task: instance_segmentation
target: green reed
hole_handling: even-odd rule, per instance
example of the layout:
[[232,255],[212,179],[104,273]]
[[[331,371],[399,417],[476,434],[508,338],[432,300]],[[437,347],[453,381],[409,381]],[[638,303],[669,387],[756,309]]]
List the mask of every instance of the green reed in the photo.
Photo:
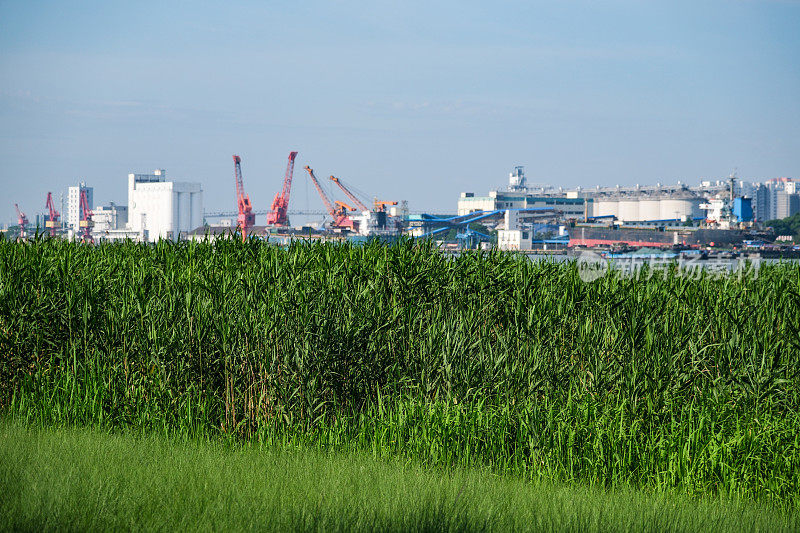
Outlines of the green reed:
[[395,245],[293,244],[286,249],[254,241],[242,242],[81,245],[43,238],[24,244],[0,241],[0,410],[33,423],[137,427],[202,436],[221,435],[280,444],[363,449],[378,455],[399,455],[427,465],[481,465],[531,478],[575,481],[607,486],[626,485],[793,500],[800,495],[800,269],[796,265],[763,265],[756,278],[669,275],[635,280],[612,274],[589,284],[581,281],[574,263],[560,264],[496,252],[444,256],[426,243],[402,242]]

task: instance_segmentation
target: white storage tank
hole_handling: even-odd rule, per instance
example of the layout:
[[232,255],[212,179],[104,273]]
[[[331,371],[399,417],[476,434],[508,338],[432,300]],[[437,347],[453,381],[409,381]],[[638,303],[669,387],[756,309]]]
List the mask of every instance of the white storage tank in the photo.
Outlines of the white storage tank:
[[197,228],[203,225],[203,199],[202,197],[203,193],[201,188],[196,192],[191,192],[191,219],[190,228],[193,229]]
[[640,199],[639,206],[639,216],[638,220],[643,221],[652,221],[661,219],[660,200],[657,198],[644,197]]
[[598,198],[593,201],[593,216],[597,217],[613,215],[619,219],[619,202],[615,199]]
[[702,201],[698,198],[682,198],[678,199],[670,198],[665,198],[660,201],[661,219],[673,219],[678,218],[680,219],[693,218],[701,216],[699,206]]
[[639,198],[635,199],[630,199],[620,200],[619,205],[619,213],[618,217],[622,222],[637,221],[639,220]]
[[178,192],[178,214],[179,224],[177,230],[179,231],[189,231],[196,228],[191,227],[192,220],[191,205],[192,207],[191,198],[192,193],[187,191],[188,192]]

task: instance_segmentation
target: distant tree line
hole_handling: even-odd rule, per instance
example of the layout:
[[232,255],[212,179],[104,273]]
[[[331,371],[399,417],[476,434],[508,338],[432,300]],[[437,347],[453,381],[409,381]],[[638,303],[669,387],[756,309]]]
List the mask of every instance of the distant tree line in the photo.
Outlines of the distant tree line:
[[800,213],[796,213],[788,218],[771,220],[767,221],[765,225],[769,227],[772,227],[776,235],[790,235],[794,237],[794,240],[800,240]]

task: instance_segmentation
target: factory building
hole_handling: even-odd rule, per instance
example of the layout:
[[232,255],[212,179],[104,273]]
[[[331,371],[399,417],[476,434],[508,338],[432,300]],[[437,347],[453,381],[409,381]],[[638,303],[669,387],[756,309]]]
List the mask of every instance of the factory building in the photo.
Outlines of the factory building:
[[80,198],[82,189],[86,191],[89,208],[94,204],[93,195],[93,187],[87,187],[83,181],[77,186],[72,186],[68,187],[67,201],[66,228],[73,231],[78,231],[81,218]]
[[129,240],[139,241],[143,240],[140,232],[127,229],[128,215],[128,207],[116,205],[112,202],[107,206],[99,206],[93,210],[93,214],[92,219],[94,224],[92,230],[92,236],[95,242],[107,242]]
[[201,184],[193,182],[166,181],[166,170],[160,169],[151,174],[128,174],[128,196],[129,200],[128,229],[139,234],[142,240],[152,242],[161,239],[179,240],[181,233],[187,233],[203,224],[203,201]]
[[566,193],[544,186],[527,186],[523,167],[515,167],[515,171],[509,174],[509,184],[507,189],[490,191],[487,196],[477,196],[472,192],[462,192],[458,201],[458,215],[462,216],[479,211],[492,211],[512,209],[552,208],[563,212],[564,218],[582,219],[593,216],[592,198],[582,197],[574,192]]
[[[540,185],[531,187],[527,185],[522,167],[517,167],[510,175],[508,189],[490,191],[488,196],[476,196],[470,192],[462,192],[458,202],[458,214],[462,216],[473,212],[512,209],[541,208],[553,208],[562,212],[564,219],[580,220],[593,217],[614,217],[621,222],[648,222],[678,220],[682,221],[701,218],[704,214],[700,207],[704,200],[703,196],[680,182],[676,185],[665,186],[659,185],[647,187],[614,187],[583,190],[579,188],[569,191]],[[719,184],[707,183],[708,188],[719,187]]]
[[568,245],[568,240],[565,226],[556,226],[545,224],[538,224],[534,221],[526,219],[523,212],[511,210],[505,210],[502,226],[497,229],[497,245],[500,250],[529,251],[537,247],[547,250],[548,246],[552,249],[564,248]]
[[93,210],[92,219],[94,224],[93,229],[93,233],[101,234],[112,231],[123,229],[126,227],[128,220],[128,210],[127,206],[118,206],[112,202],[107,206],[98,206]]
[[497,245],[500,250],[513,250],[518,251],[531,250],[533,238],[531,228],[525,227],[520,221],[519,211],[506,210],[502,229],[499,229],[497,235]]
[[518,191],[490,191],[488,196],[476,196],[470,192],[462,192],[458,202],[458,215],[462,216],[479,211],[491,211],[511,209],[552,208],[563,212],[565,218],[582,219],[586,216],[593,216],[592,198],[568,197],[564,195],[543,195],[532,192]]

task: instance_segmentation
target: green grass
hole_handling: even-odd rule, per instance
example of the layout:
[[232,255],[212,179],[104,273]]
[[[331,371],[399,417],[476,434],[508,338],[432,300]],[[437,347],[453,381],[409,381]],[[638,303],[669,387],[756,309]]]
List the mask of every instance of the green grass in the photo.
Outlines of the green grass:
[[257,242],[122,244],[92,246],[42,239],[24,244],[0,241],[0,412],[27,425],[129,428],[163,434],[367,454],[375,458],[401,458],[426,467],[485,468],[523,480],[587,485],[607,489],[635,488],[700,496],[718,495],[795,509],[800,496],[800,265],[763,265],[757,279],[732,277],[692,279],[672,273],[634,281],[613,274],[589,284],[582,282],[574,264],[539,263],[506,253],[466,253],[452,259],[423,244],[373,245],[293,244],[287,250]]
[[362,455],[228,445],[129,435],[115,435],[89,430],[30,430],[15,424],[0,424],[0,528],[10,530],[173,530],[432,531],[522,530],[549,531],[792,531],[800,527],[799,517],[756,505],[733,502],[693,500],[676,494],[647,494],[630,491],[604,491],[578,487],[566,488],[497,477],[480,470],[452,469],[432,472],[396,461],[378,461]]

